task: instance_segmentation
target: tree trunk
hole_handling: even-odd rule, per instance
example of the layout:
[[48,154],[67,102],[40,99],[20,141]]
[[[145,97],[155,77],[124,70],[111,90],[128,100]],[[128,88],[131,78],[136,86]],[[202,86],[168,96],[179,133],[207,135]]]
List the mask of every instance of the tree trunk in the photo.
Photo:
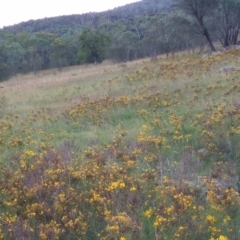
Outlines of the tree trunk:
[[226,32],[225,38],[224,41],[224,47],[226,47],[230,45],[235,45],[237,44],[238,34],[239,36],[239,31],[238,27],[234,28],[229,28]]
[[204,26],[203,30],[203,34],[206,38],[212,51],[215,52],[216,52],[216,50],[213,44],[208,31]]
[[203,21],[203,19],[197,18],[200,25],[202,29],[203,33],[203,34],[206,38],[212,51],[215,52],[216,52],[216,50],[214,46],[210,37],[210,35],[207,28],[206,27]]

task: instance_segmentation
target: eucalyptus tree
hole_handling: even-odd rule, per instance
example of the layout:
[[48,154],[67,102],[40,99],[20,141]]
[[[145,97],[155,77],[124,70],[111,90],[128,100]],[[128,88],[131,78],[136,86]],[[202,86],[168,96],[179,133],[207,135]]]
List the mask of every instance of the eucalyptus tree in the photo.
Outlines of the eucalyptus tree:
[[41,57],[34,46],[30,45],[26,48],[26,52],[25,56],[28,66],[29,71],[33,71],[35,73],[40,70],[41,70],[43,63],[43,61]]
[[148,20],[145,24],[145,31],[144,40],[143,40],[147,49],[148,55],[153,59],[155,59],[157,55],[160,51],[160,47],[161,43],[160,42],[160,38],[163,37],[161,30],[162,25],[161,24],[161,20],[159,17],[155,16],[148,18]]
[[66,60],[68,65],[72,66],[73,65],[77,65],[77,56],[79,48],[79,32],[69,33],[69,32],[60,36],[60,39],[64,42],[65,46],[65,52],[64,56]]
[[52,48],[52,44],[56,38],[56,35],[54,34],[42,32],[39,32],[35,34],[35,39],[34,46],[37,52],[41,59],[42,67],[43,69],[49,68],[49,66],[50,58],[49,58]]
[[210,24],[211,24],[214,17],[213,14],[217,8],[219,3],[218,4],[218,0],[180,0],[180,2],[179,6],[189,17],[188,22],[189,26],[192,26],[195,33],[203,35],[206,39],[212,51],[216,51],[216,50],[213,44],[212,35],[209,29]]
[[0,81],[4,79],[8,76],[8,67],[6,63],[7,56],[6,55],[6,50],[4,45],[0,45]]
[[67,57],[67,48],[65,43],[62,39],[58,38],[57,37],[51,45],[51,52],[49,57],[50,59],[50,66],[52,67],[56,67],[59,69],[68,65]]
[[81,63],[87,62],[90,63],[101,63],[105,58],[108,46],[109,46],[111,40],[110,36],[106,31],[102,30],[88,29],[84,29],[81,33],[79,37],[79,41],[81,47],[78,53],[78,61]]
[[240,0],[218,0],[218,8],[216,12],[215,11],[216,19],[214,23],[217,29],[217,33],[216,33],[218,38],[222,44],[223,47],[226,47],[230,45],[234,45],[237,43],[240,29]]
[[16,74],[19,68],[23,67],[24,63],[25,50],[22,47],[19,43],[14,42],[12,43],[6,47],[7,64],[9,68],[10,72],[10,75],[13,76]]

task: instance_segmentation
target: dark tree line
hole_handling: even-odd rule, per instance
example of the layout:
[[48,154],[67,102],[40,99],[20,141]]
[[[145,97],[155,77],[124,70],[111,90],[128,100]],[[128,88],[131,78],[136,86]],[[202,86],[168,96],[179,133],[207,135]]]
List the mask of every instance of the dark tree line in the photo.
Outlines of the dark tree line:
[[159,54],[165,53],[167,55],[176,51],[186,49],[192,49],[207,42],[213,52],[215,50],[214,41],[220,41],[224,47],[237,43],[238,39],[240,22],[240,0],[145,0],[112,10],[100,13],[93,13],[78,15],[65,16],[25,22],[12,26],[0,30],[0,80],[8,78],[18,73],[24,73],[32,71],[36,72],[40,70],[52,68],[59,68],[86,63],[100,63],[105,59],[110,59],[117,62],[126,61],[147,57],[155,58]]

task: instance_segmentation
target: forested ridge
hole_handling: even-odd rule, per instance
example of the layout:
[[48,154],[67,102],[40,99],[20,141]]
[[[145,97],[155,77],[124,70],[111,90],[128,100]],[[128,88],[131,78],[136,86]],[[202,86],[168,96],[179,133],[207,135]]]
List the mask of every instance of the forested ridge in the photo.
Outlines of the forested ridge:
[[201,1],[197,0],[142,0],[142,1],[130,4],[107,11],[98,13],[91,13],[76,15],[62,16],[29,21],[6,27],[0,30],[0,80],[6,79],[18,73],[24,73],[52,68],[59,68],[87,63],[99,63],[106,59],[110,59],[117,62],[133,60],[146,57],[152,57],[153,59],[159,54],[165,53],[168,54],[179,50],[188,49],[192,49],[200,45],[209,44],[211,50],[216,51],[213,42],[219,40],[224,47],[237,43],[240,23],[240,7],[239,0],[214,0],[210,3],[206,0]]
[[76,31],[81,31],[82,28],[87,26],[92,27],[98,27],[100,23],[104,20],[109,23],[113,23],[123,19],[132,18],[146,14],[149,15],[153,15],[160,12],[167,12],[172,10],[174,6],[173,0],[155,0],[145,0],[139,2],[131,3],[124,6],[115,8],[111,10],[95,13],[97,12],[93,12],[82,14],[78,14],[62,16],[48,18],[35,20],[31,20],[17,24],[12,26],[5,27],[3,28],[7,30],[12,33],[16,33],[24,31],[31,33],[39,32],[42,31],[52,33],[59,35],[66,33],[72,33]]

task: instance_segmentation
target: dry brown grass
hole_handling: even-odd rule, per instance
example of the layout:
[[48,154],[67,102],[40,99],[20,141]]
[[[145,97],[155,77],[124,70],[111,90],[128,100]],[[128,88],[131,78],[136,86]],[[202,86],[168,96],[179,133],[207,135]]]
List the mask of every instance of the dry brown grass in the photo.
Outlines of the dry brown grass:
[[[117,97],[122,95],[139,94],[143,88],[153,93],[164,88],[173,91],[177,91],[184,88],[188,84],[193,83],[195,77],[186,77],[186,71],[178,68],[180,62],[186,60],[186,55],[192,59],[201,58],[197,53],[181,52],[176,52],[174,57],[170,55],[167,59],[166,55],[158,56],[156,61],[152,61],[148,58],[126,63],[113,63],[110,61],[105,61],[101,64],[97,65],[86,65],[67,67],[61,70],[55,69],[40,71],[36,73],[31,73],[23,75],[18,75],[7,81],[0,83],[0,95],[6,98],[7,105],[7,109],[17,109],[24,111],[46,107],[58,112],[73,105],[78,104],[87,99],[96,99],[104,97]],[[148,72],[158,72],[160,75],[154,77],[150,80],[146,77],[144,81],[132,85],[126,84],[125,76],[142,70],[147,67]],[[201,81],[207,81],[211,76],[211,79],[223,78],[217,69],[224,66],[230,61],[227,59],[228,62],[219,64],[211,65],[212,69],[208,70],[207,74],[203,73]],[[173,69],[167,69],[165,75],[169,75],[169,79],[161,75],[161,65],[167,64],[173,65]],[[171,79],[172,70],[175,71],[176,79]],[[233,62],[230,66],[238,66],[239,62]],[[182,73],[177,72],[182,70]]]

